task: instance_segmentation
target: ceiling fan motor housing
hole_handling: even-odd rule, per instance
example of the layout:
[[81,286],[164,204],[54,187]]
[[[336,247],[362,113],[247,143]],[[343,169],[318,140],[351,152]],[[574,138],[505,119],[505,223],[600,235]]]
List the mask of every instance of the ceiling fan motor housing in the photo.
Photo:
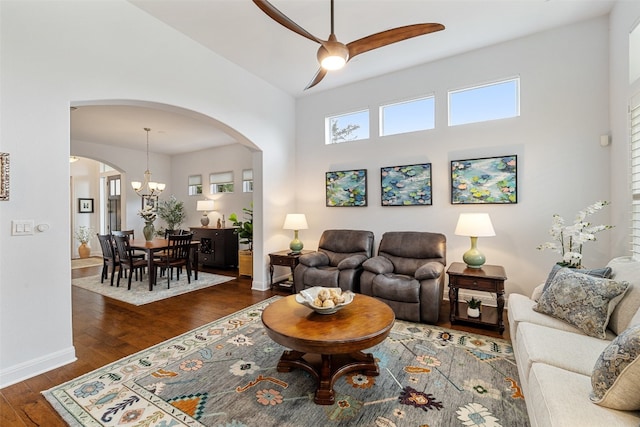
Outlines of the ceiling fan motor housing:
[[336,41],[328,40],[318,49],[317,58],[322,67],[328,70],[334,70],[342,68],[345,65],[349,58],[349,50],[344,44]]

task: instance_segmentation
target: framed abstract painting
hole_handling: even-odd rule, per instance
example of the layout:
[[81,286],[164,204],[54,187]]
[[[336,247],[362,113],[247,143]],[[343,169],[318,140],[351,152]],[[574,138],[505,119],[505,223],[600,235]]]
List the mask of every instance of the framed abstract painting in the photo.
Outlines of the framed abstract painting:
[[517,204],[517,155],[512,155],[505,156],[451,161],[451,204]]
[[326,192],[326,207],[362,207],[367,206],[367,169],[359,169],[353,170],[326,172],[325,180]]
[[432,182],[431,163],[420,164],[388,167],[381,167],[381,202],[382,206],[405,206],[428,205],[432,205]]

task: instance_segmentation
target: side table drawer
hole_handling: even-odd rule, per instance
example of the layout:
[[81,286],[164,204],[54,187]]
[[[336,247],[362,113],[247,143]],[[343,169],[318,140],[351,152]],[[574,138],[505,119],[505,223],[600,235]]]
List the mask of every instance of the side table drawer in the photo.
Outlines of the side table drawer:
[[455,278],[453,285],[456,287],[459,287],[472,290],[476,290],[492,292],[496,292],[498,287],[497,282],[491,279],[487,279],[468,277],[459,276]]
[[272,257],[271,262],[272,265],[277,266],[294,266],[296,263],[296,259],[290,259],[278,257]]

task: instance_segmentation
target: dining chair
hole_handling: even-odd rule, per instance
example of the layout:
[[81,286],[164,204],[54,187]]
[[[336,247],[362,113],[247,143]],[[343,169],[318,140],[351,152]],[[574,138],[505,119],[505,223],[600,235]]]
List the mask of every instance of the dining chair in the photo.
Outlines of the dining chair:
[[[128,235],[114,235],[116,250],[119,258],[120,268],[118,273],[117,284],[116,286],[119,287],[120,280],[122,276],[123,271],[129,270],[128,281],[128,290],[130,290],[132,278],[135,272],[136,280],[137,280],[138,269],[140,273],[140,279],[141,281],[146,267],[147,267],[147,262],[146,260],[135,257],[133,253],[133,249],[131,248]],[[150,270],[147,274],[154,274]]]
[[98,239],[101,246],[103,257],[103,267],[101,277],[101,283],[108,278],[108,271],[111,266],[111,276],[110,285],[113,286],[114,277],[116,267],[119,266],[119,262],[114,245],[112,235],[108,234],[103,235],[97,234]]
[[[110,233],[114,236],[129,236],[130,239],[135,239],[135,234],[134,230],[117,230]],[[134,258],[138,258],[143,259],[147,256],[146,255],[145,253],[141,251],[133,250],[133,254]]]
[[168,243],[166,251],[164,251],[164,255],[159,258],[158,265],[167,273],[167,284],[170,289],[170,282],[173,277],[173,268],[177,269],[176,274],[177,280],[179,280],[182,266],[186,268],[187,280],[190,284],[191,270],[191,263],[190,259],[191,247],[191,241],[193,237],[193,233],[187,234],[176,234],[168,236]]

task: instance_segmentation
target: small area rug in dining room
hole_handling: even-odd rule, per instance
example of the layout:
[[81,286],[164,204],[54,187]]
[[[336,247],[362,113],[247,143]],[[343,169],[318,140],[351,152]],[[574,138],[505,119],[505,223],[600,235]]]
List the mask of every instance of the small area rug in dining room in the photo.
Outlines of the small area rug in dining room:
[[98,293],[105,296],[138,306],[212,286],[227,282],[236,278],[203,272],[199,272],[197,282],[192,276],[190,285],[187,281],[186,274],[181,274],[178,281],[174,275],[174,280],[171,280],[170,287],[168,290],[166,277],[158,277],[157,283],[150,292],[146,274],[141,281],[132,280],[131,290],[127,289],[127,279],[123,277],[120,282],[120,286],[116,287],[117,278],[114,279],[114,286],[110,286],[110,279],[105,279],[103,283],[100,283],[100,275],[90,276],[76,279],[72,279],[72,285]]
[[378,361],[381,375],[374,377],[350,372],[335,382],[336,404],[329,406],[317,405],[313,403],[314,381],[309,374],[299,369],[286,373],[277,372],[276,366],[284,348],[267,337],[261,319],[262,310],[277,296],[125,358],[44,392],[45,397],[71,426],[119,426],[124,425],[153,427],[202,426],[297,426],[413,426],[485,426],[530,426],[509,341],[397,320],[388,338],[370,350]]

